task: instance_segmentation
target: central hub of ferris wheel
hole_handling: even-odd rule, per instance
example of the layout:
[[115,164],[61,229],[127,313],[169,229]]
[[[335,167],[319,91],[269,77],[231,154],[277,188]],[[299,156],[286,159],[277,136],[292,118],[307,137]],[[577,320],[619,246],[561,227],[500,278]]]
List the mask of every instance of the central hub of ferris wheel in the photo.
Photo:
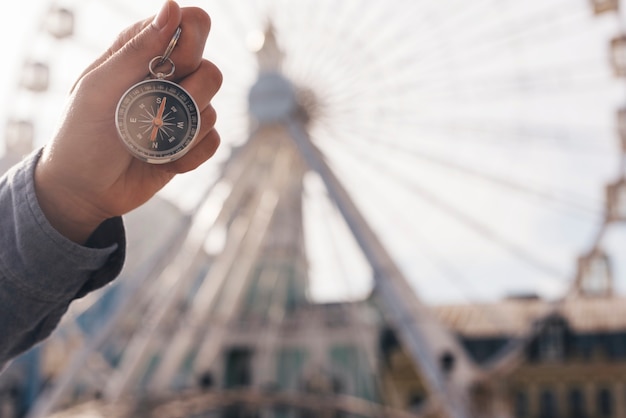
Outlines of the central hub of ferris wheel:
[[249,91],[249,109],[252,116],[261,124],[266,124],[278,122],[283,122],[294,116],[298,108],[295,93],[293,86],[289,80],[281,74],[277,72],[268,72],[260,74],[256,82]]
[[256,54],[259,67],[259,75],[255,83],[250,89],[248,99],[250,113],[259,124],[269,124],[287,121],[297,116],[302,120],[309,120],[311,111],[310,106],[305,106],[298,98],[298,90],[282,71],[285,54],[280,48],[276,40],[273,25],[269,23],[264,33],[259,35],[259,40],[252,48]]

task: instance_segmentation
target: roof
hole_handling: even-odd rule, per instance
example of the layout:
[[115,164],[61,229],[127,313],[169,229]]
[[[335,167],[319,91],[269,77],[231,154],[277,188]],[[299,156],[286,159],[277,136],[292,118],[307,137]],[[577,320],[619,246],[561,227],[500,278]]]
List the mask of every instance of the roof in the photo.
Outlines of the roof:
[[580,333],[609,332],[626,331],[626,298],[619,296],[611,297],[579,297],[566,299],[557,305],[552,302],[540,299],[508,299],[493,303],[468,304],[464,305],[445,305],[433,307],[433,311],[443,324],[455,332],[466,337],[492,337],[521,335],[528,331],[536,321],[551,313],[554,309],[565,319],[572,331]]

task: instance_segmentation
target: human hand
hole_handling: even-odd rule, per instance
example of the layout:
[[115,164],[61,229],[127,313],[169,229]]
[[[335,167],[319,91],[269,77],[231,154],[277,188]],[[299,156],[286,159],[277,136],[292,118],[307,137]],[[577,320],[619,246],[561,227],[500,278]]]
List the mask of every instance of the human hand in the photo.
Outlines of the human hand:
[[[222,77],[216,66],[201,57],[210,27],[210,17],[200,8],[181,8],[173,1],[167,1],[157,16],[127,28],[104,54],[85,70],[73,88],[60,127],[51,142],[46,146],[35,170],[35,187],[40,206],[52,226],[71,240],[83,244],[103,220],[124,214],[146,202],[178,173],[193,170],[213,155],[221,141],[214,127],[216,115],[210,101],[221,85]],[[115,109],[120,98],[130,86],[146,78],[150,60],[163,53],[178,26],[182,28],[181,36],[171,56],[176,65],[176,72],[171,78],[189,92],[196,102],[201,113],[201,128],[193,148],[179,160],[159,165],[149,164],[132,157],[119,139],[115,125]]]

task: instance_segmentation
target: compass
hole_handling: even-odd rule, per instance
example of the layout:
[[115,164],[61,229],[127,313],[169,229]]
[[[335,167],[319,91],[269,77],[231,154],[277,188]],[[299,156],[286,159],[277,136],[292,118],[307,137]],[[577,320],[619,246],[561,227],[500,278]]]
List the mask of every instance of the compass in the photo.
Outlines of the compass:
[[[134,156],[149,163],[161,164],[173,161],[185,155],[190,149],[199,132],[200,122],[198,107],[191,95],[181,86],[165,79],[175,73],[175,63],[169,58],[181,34],[181,28],[178,27],[163,55],[154,57],[147,67],[154,78],[139,82],[128,89],[119,100],[115,114],[118,133],[122,141]],[[165,73],[155,70],[168,62],[170,66],[169,72]]]
[[116,125],[121,139],[133,155],[149,163],[166,163],[180,158],[189,150],[195,139],[199,130],[200,122],[197,105],[191,96],[179,85],[170,81],[161,79],[151,79],[135,84],[120,99],[116,112]]

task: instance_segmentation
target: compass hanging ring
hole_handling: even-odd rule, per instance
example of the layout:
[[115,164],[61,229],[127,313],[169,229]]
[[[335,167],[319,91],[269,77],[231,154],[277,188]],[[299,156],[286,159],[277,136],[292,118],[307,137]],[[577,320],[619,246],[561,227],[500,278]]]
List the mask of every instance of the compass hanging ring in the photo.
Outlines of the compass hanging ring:
[[[175,70],[175,65],[173,61],[169,57],[164,60],[162,56],[156,56],[150,61],[149,66],[149,70],[152,76],[158,79],[162,79],[167,78],[174,74]],[[161,65],[167,61],[171,67],[169,73],[157,72],[156,73],[155,69],[161,66]]]
[[[174,74],[175,70],[175,66],[174,62],[170,58],[170,56],[176,46],[182,32],[182,28],[179,26],[170,41],[163,55],[155,57],[151,60],[148,67],[151,75],[158,79],[166,78]],[[171,66],[169,73],[158,72],[155,70],[164,64],[168,61]]]
[[159,62],[157,66],[160,66],[168,60],[176,45],[180,37],[182,31],[181,27],[178,27],[175,33],[169,43],[164,53],[161,57]]

